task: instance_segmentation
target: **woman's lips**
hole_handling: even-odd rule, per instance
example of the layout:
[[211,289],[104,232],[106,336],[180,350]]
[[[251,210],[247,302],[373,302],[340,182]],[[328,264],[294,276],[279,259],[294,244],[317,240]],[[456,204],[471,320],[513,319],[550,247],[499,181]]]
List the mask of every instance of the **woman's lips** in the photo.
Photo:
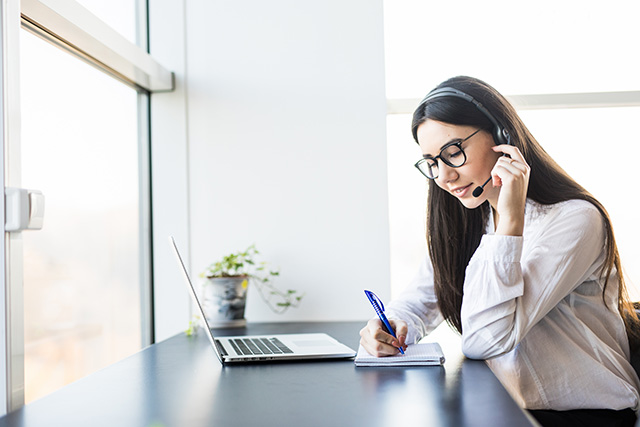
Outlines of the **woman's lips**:
[[472,184],[462,187],[458,187],[454,189],[451,190],[451,193],[457,197],[461,198],[465,196],[471,188]]

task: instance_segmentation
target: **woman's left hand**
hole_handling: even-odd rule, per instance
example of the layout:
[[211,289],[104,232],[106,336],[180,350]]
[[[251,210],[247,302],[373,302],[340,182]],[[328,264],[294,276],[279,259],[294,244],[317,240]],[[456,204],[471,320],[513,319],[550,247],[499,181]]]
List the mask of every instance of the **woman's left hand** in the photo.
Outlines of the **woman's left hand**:
[[530,167],[527,163],[517,147],[510,145],[503,144],[492,147],[495,152],[507,154],[511,157],[503,156],[499,158],[491,172],[493,187],[501,187],[497,205],[497,212],[499,220],[496,230],[496,234],[506,235],[521,236],[524,228],[524,214],[530,171]]

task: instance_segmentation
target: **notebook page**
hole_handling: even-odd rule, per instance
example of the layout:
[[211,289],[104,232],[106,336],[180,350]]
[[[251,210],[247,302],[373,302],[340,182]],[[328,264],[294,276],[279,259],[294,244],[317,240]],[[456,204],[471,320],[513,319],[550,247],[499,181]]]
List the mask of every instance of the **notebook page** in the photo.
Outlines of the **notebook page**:
[[445,360],[439,343],[421,343],[419,344],[409,345],[404,355],[400,354],[394,356],[382,357],[376,357],[371,355],[360,345],[355,361],[356,366],[415,366],[438,365],[443,364]]

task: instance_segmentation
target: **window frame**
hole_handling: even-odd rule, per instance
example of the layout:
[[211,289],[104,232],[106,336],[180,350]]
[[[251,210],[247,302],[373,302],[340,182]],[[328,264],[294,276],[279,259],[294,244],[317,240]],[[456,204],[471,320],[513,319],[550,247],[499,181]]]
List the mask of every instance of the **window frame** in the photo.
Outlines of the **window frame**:
[[143,48],[132,43],[77,2],[70,0],[21,0],[21,23],[22,27],[53,44],[69,52],[106,73],[139,90],[150,92],[162,92],[174,90],[174,74],[166,69],[147,52],[146,19],[146,10],[143,19],[138,18],[139,28],[144,28]]

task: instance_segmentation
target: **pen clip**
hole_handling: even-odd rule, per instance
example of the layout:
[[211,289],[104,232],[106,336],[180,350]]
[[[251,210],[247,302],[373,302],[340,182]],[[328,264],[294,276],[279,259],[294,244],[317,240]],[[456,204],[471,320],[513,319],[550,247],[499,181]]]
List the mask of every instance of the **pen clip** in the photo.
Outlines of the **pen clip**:
[[374,308],[374,309],[378,315],[382,314],[384,311],[384,306],[381,300],[373,292],[366,290],[364,290],[365,293],[367,297],[370,301]]

